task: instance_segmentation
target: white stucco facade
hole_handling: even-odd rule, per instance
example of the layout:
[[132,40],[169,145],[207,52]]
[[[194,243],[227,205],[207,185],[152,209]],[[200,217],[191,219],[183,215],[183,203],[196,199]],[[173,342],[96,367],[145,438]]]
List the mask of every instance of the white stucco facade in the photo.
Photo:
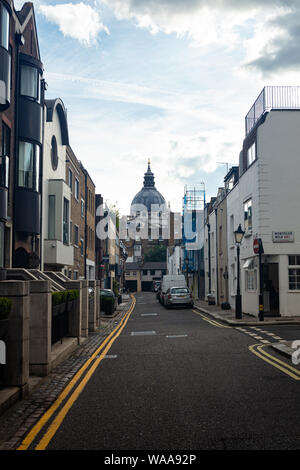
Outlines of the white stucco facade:
[[[265,120],[257,127],[255,140],[256,150],[256,159],[239,178],[239,182],[227,195],[229,289],[230,301],[233,307],[236,290],[236,249],[233,239],[233,232],[241,224],[245,234],[241,247],[241,272],[242,312],[258,315],[259,307],[259,257],[253,252],[253,240],[258,237],[262,240],[264,251],[262,262],[264,266],[264,309],[266,313],[288,316],[300,315],[300,272],[297,267],[300,260],[294,257],[300,255],[300,226],[299,209],[300,187],[299,183],[300,165],[299,151],[300,147],[300,111],[292,110],[272,110],[266,114]],[[245,209],[251,217],[251,227],[247,230],[249,219],[245,218]]]
[[[42,226],[43,250],[42,269],[47,265],[57,265],[61,270],[65,266],[70,266],[74,264],[74,249],[70,242],[70,237],[67,241],[64,236],[64,205],[67,200],[68,211],[67,220],[70,225],[71,197],[71,191],[68,185],[65,181],[66,171],[66,145],[63,143],[65,138],[62,133],[62,115],[63,105],[60,100],[56,100],[51,107],[52,113],[49,119],[49,108],[45,107],[44,147],[43,162],[43,221]],[[53,137],[55,138],[57,153],[56,165],[53,165],[52,156]],[[51,204],[52,218],[49,214]],[[54,198],[50,203],[50,197]]]

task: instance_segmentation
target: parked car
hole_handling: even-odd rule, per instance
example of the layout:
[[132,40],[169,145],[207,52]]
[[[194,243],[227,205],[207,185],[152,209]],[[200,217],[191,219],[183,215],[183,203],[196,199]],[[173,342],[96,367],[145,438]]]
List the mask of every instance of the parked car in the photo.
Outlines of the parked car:
[[162,279],[161,290],[160,296],[159,300],[162,305],[165,305],[165,302],[167,290],[173,287],[183,287],[187,288],[187,285],[185,276],[183,275],[177,274],[179,275],[164,275]]
[[172,287],[167,290],[164,303],[165,307],[180,306],[187,306],[191,308],[195,305],[193,299],[192,294],[188,288],[186,287]]
[[100,289],[100,299],[101,311],[102,309],[103,302],[101,302],[101,299],[110,298],[114,299],[113,300],[113,311],[116,309],[117,301],[116,297],[113,291],[114,290],[108,289]]
[[160,287],[161,283],[160,281],[154,281],[153,284],[153,291],[157,293]]

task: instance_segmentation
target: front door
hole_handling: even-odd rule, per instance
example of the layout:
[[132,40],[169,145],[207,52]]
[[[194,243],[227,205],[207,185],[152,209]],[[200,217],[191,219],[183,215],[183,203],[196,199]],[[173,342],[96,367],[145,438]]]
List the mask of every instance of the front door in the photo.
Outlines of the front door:
[[268,263],[263,266],[264,274],[264,311],[266,316],[280,316],[279,309],[279,267],[278,263]]

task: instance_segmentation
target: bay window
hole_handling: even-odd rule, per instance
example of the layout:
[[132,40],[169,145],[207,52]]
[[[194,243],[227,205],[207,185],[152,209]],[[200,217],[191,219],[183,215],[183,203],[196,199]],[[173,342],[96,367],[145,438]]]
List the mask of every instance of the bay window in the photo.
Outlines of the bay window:
[[18,172],[18,186],[36,191],[39,191],[39,171],[40,149],[38,145],[33,144],[29,142],[21,141],[19,144]]
[[9,184],[9,168],[10,146],[10,135],[11,137],[10,129],[4,124],[2,124],[2,139],[1,143],[0,162],[0,186],[8,188]]
[[36,101],[40,102],[40,75],[38,69],[34,67],[27,65],[22,64],[21,69],[21,85],[20,92],[22,96],[28,97]]
[[65,198],[64,197],[63,210],[63,243],[67,245],[69,244],[69,201]]
[[9,22],[10,16],[9,18],[9,13],[5,6],[1,3],[0,6],[0,46],[4,48],[8,51],[9,47]]

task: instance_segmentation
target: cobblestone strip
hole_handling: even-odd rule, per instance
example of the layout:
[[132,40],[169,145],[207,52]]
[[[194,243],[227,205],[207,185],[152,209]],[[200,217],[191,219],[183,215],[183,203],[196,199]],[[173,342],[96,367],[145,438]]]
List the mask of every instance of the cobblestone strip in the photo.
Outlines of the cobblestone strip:
[[60,364],[46,377],[41,382],[26,398],[18,402],[2,416],[0,418],[0,450],[15,450],[19,445],[32,427],[55,401],[76,373],[110,333],[115,329],[117,325],[125,315],[131,304],[130,299],[115,317],[108,319],[101,318],[102,326],[96,332],[90,333],[88,339],[73,352],[70,357]]

